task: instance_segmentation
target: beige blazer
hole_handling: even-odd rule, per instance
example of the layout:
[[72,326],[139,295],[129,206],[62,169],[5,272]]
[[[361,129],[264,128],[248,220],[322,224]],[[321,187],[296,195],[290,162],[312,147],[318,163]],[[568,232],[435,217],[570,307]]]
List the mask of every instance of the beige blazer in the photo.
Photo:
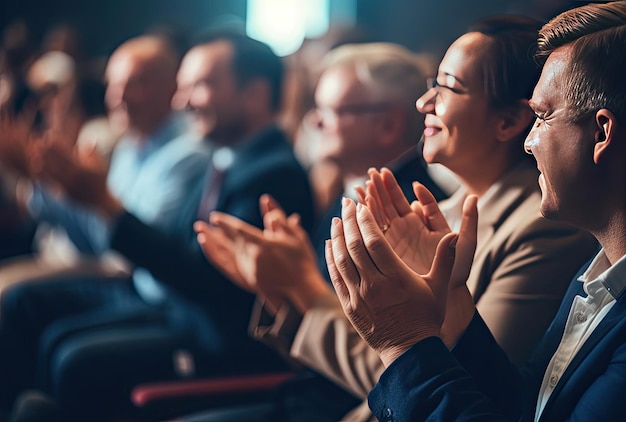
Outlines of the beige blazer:
[[[580,267],[597,252],[598,244],[592,236],[569,225],[544,219],[539,212],[541,195],[537,181],[538,173],[534,165],[523,163],[500,180],[501,187],[479,208],[478,243],[472,270],[467,282],[476,302],[478,310],[497,340],[515,363],[524,361],[541,337],[556,313],[562,297],[571,279]],[[276,340],[280,337],[282,346],[291,345],[285,351],[292,358],[322,373],[335,382],[364,399],[385,368],[379,358],[361,339],[346,318],[336,297],[330,293],[303,316],[296,329],[285,330],[291,310],[283,310],[272,326],[254,328],[254,335],[277,346]],[[364,404],[346,416],[345,420],[369,420],[372,416]],[[446,201],[441,201],[441,209],[446,207]]]

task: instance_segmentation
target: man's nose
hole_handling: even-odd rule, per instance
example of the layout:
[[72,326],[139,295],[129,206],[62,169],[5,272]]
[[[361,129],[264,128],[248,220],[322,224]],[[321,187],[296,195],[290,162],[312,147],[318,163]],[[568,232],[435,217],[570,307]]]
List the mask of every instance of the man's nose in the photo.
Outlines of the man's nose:
[[171,101],[171,108],[174,110],[187,110],[189,107],[189,90],[184,88],[179,88],[174,94]]
[[109,84],[105,92],[105,101],[109,107],[116,107],[120,105],[123,101],[124,95],[124,87],[119,85],[113,85]]
[[311,127],[314,127],[318,129],[322,129],[324,126],[324,122],[322,117],[322,113],[320,113],[319,109],[315,108],[313,108],[305,115],[305,119]]
[[538,142],[532,131],[531,131],[525,139],[523,147],[525,152],[530,155],[533,155],[532,148]]

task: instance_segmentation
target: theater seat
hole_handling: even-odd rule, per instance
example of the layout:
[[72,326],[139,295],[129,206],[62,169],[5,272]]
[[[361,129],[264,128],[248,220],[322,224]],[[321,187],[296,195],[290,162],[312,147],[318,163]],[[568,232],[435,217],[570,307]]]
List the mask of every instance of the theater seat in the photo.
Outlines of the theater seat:
[[187,380],[183,380],[138,384],[131,392],[131,401],[139,410],[138,414],[145,420],[163,420],[215,407],[231,406],[256,403],[266,400],[271,397],[277,387],[295,376],[294,372],[277,372],[248,375],[243,375]]

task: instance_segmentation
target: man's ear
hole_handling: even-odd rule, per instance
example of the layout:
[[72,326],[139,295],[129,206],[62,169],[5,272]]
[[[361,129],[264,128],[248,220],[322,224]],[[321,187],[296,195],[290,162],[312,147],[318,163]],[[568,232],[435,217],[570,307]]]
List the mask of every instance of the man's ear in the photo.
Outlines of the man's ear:
[[596,112],[595,120],[596,124],[594,152],[594,163],[598,164],[608,153],[608,149],[616,136],[617,128],[615,115],[610,111],[606,109],[601,109]]
[[529,127],[534,118],[534,115],[528,104],[528,100],[519,100],[517,107],[512,108],[508,108],[499,112],[500,119],[499,120],[496,129],[497,129],[496,133],[498,141],[503,142],[507,142],[518,137],[521,133]]

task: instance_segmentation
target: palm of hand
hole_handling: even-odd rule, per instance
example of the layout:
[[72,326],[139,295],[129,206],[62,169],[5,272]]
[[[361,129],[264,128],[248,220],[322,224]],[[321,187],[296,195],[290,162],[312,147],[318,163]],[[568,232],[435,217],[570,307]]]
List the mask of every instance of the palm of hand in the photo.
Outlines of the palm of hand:
[[425,226],[421,216],[416,213],[412,212],[404,215],[393,218],[389,224],[389,228],[385,233],[385,237],[394,251],[410,269],[419,274],[424,274],[428,272],[432,263],[437,245],[444,235],[450,232],[450,230],[442,230],[438,231],[432,230]]
[[332,243],[326,250],[330,273],[344,311],[364,340],[379,353],[384,362],[388,362],[421,339],[438,334],[446,312],[447,284],[455,257],[450,254],[450,242],[456,237],[450,236],[438,243],[426,275],[417,274],[392,249],[388,241],[381,236],[375,221],[366,207],[359,208],[358,226],[354,221],[354,205],[344,205],[343,222],[335,222],[332,231]]

